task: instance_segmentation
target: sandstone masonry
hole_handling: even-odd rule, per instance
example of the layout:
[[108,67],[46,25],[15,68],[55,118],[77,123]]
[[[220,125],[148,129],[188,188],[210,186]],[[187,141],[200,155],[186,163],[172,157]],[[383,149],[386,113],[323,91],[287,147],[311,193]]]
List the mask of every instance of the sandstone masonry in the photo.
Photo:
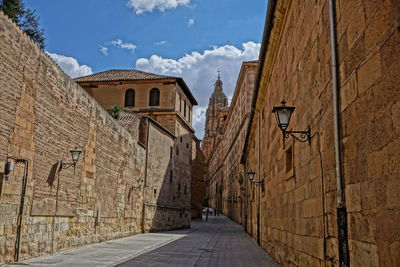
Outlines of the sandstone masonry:
[[[272,2],[277,5],[268,19],[273,18],[273,23],[265,23],[270,30],[265,33],[261,57],[266,59],[260,63],[257,93],[253,107],[255,111],[247,144],[244,164],[247,170],[256,172],[255,181],[260,181],[263,185],[249,184],[247,190],[252,196],[249,201],[247,229],[256,239],[260,232],[260,244],[281,264],[287,266],[301,266],[338,265],[338,231],[336,201],[337,196],[332,93],[329,10],[328,1],[295,1],[277,0]],[[399,173],[399,150],[400,134],[398,125],[400,93],[399,87],[400,67],[400,2],[396,0],[380,1],[336,1],[340,94],[340,141],[343,148],[345,203],[347,207],[348,239],[351,266],[400,266],[400,228],[397,222],[400,214]],[[283,99],[296,108],[290,123],[290,129],[301,130],[311,127],[311,144],[298,142],[290,137],[282,144],[282,134],[271,111]],[[260,221],[256,220],[259,211]]]
[[[241,173],[225,167],[235,162],[226,153],[230,138],[229,127],[235,124],[229,116],[225,122],[224,135],[211,149],[207,173],[207,192],[213,205],[222,202],[221,206],[224,213],[243,225],[247,232],[282,266],[339,266],[339,259],[338,238],[337,207],[337,193],[332,94],[331,57],[329,4],[327,0],[315,1],[269,0],[269,9],[256,79],[250,124],[239,170],[256,173],[251,184],[246,174],[241,180]],[[398,221],[400,214],[400,172],[399,168],[400,134],[399,128],[400,100],[400,4],[399,0],[377,1],[340,1],[336,2],[340,95],[340,142],[342,146],[343,178],[347,216],[348,247],[351,266],[400,266],[400,229]],[[282,133],[277,124],[272,110],[274,106],[279,106],[282,100],[287,100],[287,105],[296,106],[288,130],[304,130],[310,125],[312,138],[310,144],[295,141],[291,136],[282,143]],[[237,132],[233,126],[231,132]],[[225,154],[229,158],[224,162]]]
[[[171,151],[177,140],[176,136],[153,119],[140,116],[131,122],[128,130],[112,117],[84,90],[66,75],[59,67],[4,15],[0,14],[0,220],[0,263],[13,261],[18,253],[20,259],[51,253],[62,249],[126,236],[145,231],[156,231],[190,226],[190,191],[179,203],[169,192],[177,192],[176,184],[169,183],[169,173],[179,162],[172,155]],[[83,152],[76,166],[58,171],[57,165],[60,161],[71,162],[69,150],[75,147],[81,148]],[[7,178],[3,172],[5,163],[14,159],[25,159],[28,163],[26,167],[18,163]],[[183,183],[190,189],[190,169]],[[139,142],[141,132],[147,133],[147,142]],[[15,242],[20,234],[19,250]],[[27,170],[26,187],[23,177]],[[145,184],[137,183],[141,178]]]

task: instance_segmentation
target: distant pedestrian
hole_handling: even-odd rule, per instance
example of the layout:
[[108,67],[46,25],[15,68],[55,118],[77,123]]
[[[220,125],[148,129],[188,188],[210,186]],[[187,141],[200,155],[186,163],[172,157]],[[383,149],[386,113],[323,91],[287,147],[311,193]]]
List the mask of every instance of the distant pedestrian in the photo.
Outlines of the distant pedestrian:
[[208,212],[209,214],[208,208],[206,208],[206,221],[208,221]]
[[218,210],[214,209],[214,216],[217,216],[217,211]]

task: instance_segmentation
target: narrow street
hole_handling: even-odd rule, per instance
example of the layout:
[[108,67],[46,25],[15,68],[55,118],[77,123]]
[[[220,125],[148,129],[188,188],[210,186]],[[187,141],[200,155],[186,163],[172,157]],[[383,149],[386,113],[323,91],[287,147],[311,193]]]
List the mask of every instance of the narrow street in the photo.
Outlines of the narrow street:
[[[123,267],[134,266],[244,266],[276,266],[270,257],[243,231],[241,226],[222,216],[216,217],[210,216],[208,222],[197,220],[193,221],[191,229],[158,233],[141,234],[121,239],[109,241],[98,244],[67,250],[50,255],[32,259],[21,262],[21,266],[58,266],[62,267],[71,266],[77,267],[82,266],[119,266]],[[14,264],[8,266],[19,266],[15,262]]]

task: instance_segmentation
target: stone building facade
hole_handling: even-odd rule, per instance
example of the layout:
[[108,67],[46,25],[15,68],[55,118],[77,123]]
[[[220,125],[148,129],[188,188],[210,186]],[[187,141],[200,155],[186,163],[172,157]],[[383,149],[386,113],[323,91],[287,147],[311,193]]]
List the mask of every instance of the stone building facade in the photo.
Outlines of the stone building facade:
[[104,109],[109,110],[114,106],[117,105],[128,111],[132,111],[149,116],[160,123],[174,134],[183,135],[177,132],[183,127],[193,135],[194,131],[192,127],[192,113],[193,107],[197,102],[190,90],[182,78],[155,74],[136,70],[128,70],[110,70],[74,79],[77,83],[89,93]]
[[[245,170],[255,172],[255,183],[244,184],[250,196],[245,203],[249,210],[246,226],[247,231],[255,238],[260,237],[260,245],[283,266],[338,266],[339,262],[353,266],[400,266],[400,228],[398,222],[400,214],[400,172],[399,168],[400,134],[399,120],[400,108],[400,27],[400,2],[396,0],[380,1],[332,1],[334,5],[331,9],[328,1],[304,1],[270,0],[261,50],[249,131],[246,140],[243,161]],[[287,130],[304,130],[311,127],[311,142],[299,142],[290,136],[283,142],[283,135],[276,122],[272,111],[283,99],[296,108]],[[335,85],[332,68],[330,18],[332,13],[337,13],[333,20],[336,27],[333,32],[337,39],[333,46],[338,52],[338,112],[339,146],[335,145],[335,121],[333,85]],[[345,198],[340,206],[339,198],[343,193]]]
[[[179,176],[170,175],[172,170],[181,164],[174,149],[179,141],[183,153],[187,155],[186,161],[189,162],[192,154],[190,137],[181,141],[180,137],[150,116],[122,113],[119,121],[114,119],[84,90],[58,67],[45,52],[41,50],[19,29],[0,12],[0,214],[0,263],[51,253],[66,248],[123,237],[142,232],[190,227],[190,171]],[[67,163],[72,162],[69,150],[75,147],[83,150],[76,167],[60,168],[60,161]],[[5,163],[15,163],[13,170],[9,174],[10,165]],[[182,176],[182,182],[176,178]]]
[[[168,189],[169,191],[160,196],[172,199],[177,205],[185,207],[185,212],[181,216],[190,217],[191,206],[192,170],[192,164],[195,160],[199,161],[196,150],[194,131],[192,127],[192,113],[193,105],[197,105],[197,102],[186,84],[182,78],[178,77],[159,75],[136,70],[110,70],[74,79],[82,87],[95,99],[96,99],[103,108],[108,110],[117,105],[121,107],[126,111],[132,112],[143,115],[151,118],[170,131],[177,138],[171,148],[172,166],[164,179],[170,179],[175,186]],[[195,195],[203,196],[202,192],[195,192]],[[194,183],[198,177],[193,179]],[[197,172],[192,175],[199,175]],[[160,203],[158,205],[165,206]]]
[[[220,137],[216,141],[213,146],[209,158],[206,178],[208,189],[208,196],[211,207],[218,209],[231,218],[240,223],[245,216],[244,212],[245,208],[243,204],[243,200],[240,189],[244,181],[244,170],[240,163],[247,129],[248,129],[249,115],[251,108],[251,103],[257,66],[257,61],[252,61],[248,62],[243,62],[239,75],[235,91],[231,103],[227,112],[221,111],[219,117],[225,117]],[[210,125],[210,127],[219,127],[219,125]]]
[[203,152],[201,149],[201,141],[195,137],[194,142],[193,140],[193,145],[196,149],[193,150],[192,172],[191,191],[191,218],[202,218],[203,202],[206,195],[205,180],[206,167],[205,162],[205,157]]

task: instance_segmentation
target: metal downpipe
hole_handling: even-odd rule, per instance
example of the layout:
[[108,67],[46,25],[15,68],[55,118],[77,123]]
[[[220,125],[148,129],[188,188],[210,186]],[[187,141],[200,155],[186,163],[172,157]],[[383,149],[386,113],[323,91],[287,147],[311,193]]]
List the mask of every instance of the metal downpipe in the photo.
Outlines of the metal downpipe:
[[336,29],[336,0],[329,0],[330,30],[330,34],[332,69],[333,102],[334,124],[334,137],[335,149],[336,171],[337,193],[337,213],[338,235],[339,262],[340,266],[350,266],[348,245],[347,222],[347,214],[345,202],[342,172],[343,168],[342,163],[342,151],[340,141],[340,92],[338,68],[337,42]]

